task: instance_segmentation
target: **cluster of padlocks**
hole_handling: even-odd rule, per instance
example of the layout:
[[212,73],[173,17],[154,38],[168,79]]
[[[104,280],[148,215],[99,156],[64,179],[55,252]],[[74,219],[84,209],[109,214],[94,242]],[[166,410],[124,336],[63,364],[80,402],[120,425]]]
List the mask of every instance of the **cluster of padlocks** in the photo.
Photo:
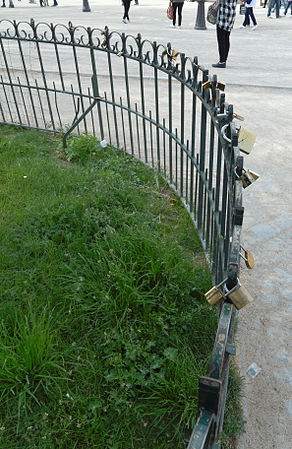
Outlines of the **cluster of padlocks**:
[[[238,310],[249,304],[254,300],[252,296],[245,286],[241,284],[240,280],[237,278],[237,283],[233,288],[229,289],[227,286],[228,279],[226,278],[207,292],[205,296],[210,305],[214,307],[218,306],[222,301],[227,300],[231,301]],[[246,154],[250,154],[256,139],[256,135],[248,129],[241,126],[237,126],[238,148]],[[259,175],[255,172],[249,169],[249,171],[237,166],[235,169],[235,175],[237,179],[242,181],[242,187],[246,188],[258,179]],[[245,262],[248,269],[253,269],[255,264],[252,253],[248,250],[246,250],[241,246],[239,255]],[[222,126],[221,133],[225,140],[231,143],[231,139],[226,136],[225,132],[229,124]],[[234,113],[234,117],[240,120],[244,120],[244,118]]]

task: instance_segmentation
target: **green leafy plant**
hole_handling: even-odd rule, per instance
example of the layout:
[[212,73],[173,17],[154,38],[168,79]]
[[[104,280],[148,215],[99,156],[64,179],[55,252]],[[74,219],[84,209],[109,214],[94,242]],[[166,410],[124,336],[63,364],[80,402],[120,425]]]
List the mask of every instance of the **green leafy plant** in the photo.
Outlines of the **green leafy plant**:
[[81,161],[85,161],[88,157],[98,150],[98,142],[95,137],[85,133],[81,134],[72,136],[68,139],[67,146],[65,149],[66,159],[71,162]]

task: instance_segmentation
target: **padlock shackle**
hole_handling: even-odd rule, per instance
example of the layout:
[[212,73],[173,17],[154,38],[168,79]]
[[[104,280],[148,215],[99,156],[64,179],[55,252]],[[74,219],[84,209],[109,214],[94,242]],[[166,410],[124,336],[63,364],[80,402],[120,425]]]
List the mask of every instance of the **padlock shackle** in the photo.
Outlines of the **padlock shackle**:
[[226,281],[224,284],[224,295],[227,296],[235,291],[241,287],[241,283],[238,277],[237,279],[237,283],[233,288],[229,289],[228,289]]
[[232,143],[231,139],[226,136],[225,131],[230,124],[228,123],[229,124],[225,124],[221,129],[221,133],[225,141],[229,142],[227,143]]

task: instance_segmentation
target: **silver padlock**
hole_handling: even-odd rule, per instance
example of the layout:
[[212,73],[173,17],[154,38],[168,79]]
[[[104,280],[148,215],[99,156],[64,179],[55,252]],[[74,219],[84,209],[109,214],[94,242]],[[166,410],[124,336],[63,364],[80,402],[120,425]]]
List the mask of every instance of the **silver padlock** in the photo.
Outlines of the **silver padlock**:
[[254,299],[247,289],[240,282],[238,278],[238,282],[236,286],[230,290],[226,287],[226,284],[224,284],[225,294],[232,302],[237,309],[239,310],[254,301]]
[[224,285],[227,279],[224,279],[221,283],[216,286],[212,287],[209,291],[205,293],[205,296],[209,304],[213,307],[217,306],[225,297],[223,293],[220,289],[220,287]]

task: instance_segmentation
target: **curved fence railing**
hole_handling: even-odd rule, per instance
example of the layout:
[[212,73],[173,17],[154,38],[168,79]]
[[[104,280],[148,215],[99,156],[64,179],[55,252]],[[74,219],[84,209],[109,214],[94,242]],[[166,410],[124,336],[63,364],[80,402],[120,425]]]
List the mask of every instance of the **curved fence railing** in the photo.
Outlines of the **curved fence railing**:
[[[212,271],[214,284],[223,283],[229,290],[238,285],[240,235],[243,216],[242,199],[242,182],[239,176],[243,168],[243,158],[239,155],[237,130],[233,122],[233,107],[225,102],[224,86],[214,76],[210,78],[207,70],[200,66],[196,58],[191,59],[171,48],[170,44],[162,45],[142,39],[141,35],[134,36],[80,26],[26,22],[0,20],[0,123],[63,133],[64,146],[71,131],[90,133],[153,166],[168,179],[169,183],[184,202],[197,228]],[[198,420],[189,444],[188,448],[219,448],[223,423],[228,377],[229,355],[234,353],[233,334],[235,309],[228,297],[220,306],[218,327],[209,376],[200,379]]]

